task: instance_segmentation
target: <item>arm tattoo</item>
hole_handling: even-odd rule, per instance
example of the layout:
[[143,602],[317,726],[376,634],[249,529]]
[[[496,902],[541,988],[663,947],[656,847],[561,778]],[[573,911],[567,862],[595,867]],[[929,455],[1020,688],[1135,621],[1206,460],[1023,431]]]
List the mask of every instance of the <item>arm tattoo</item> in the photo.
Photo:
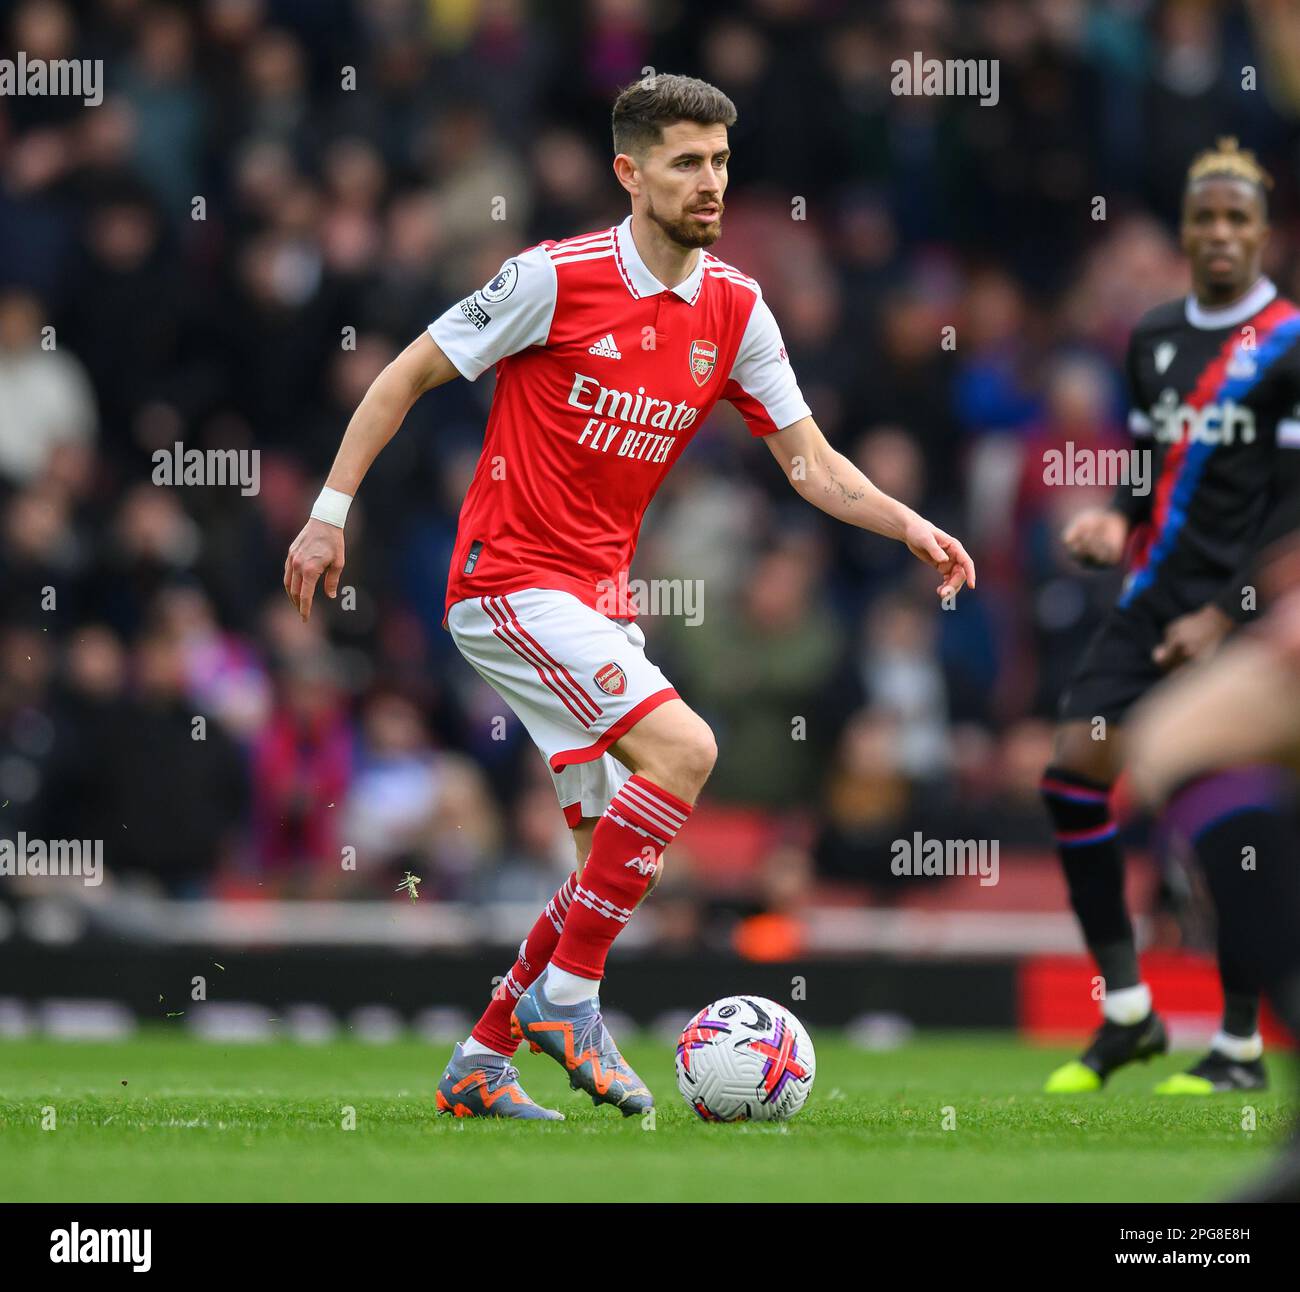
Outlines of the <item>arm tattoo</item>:
[[859,501],[865,496],[865,490],[858,488],[851,488],[835,476],[833,468],[829,464],[826,469],[828,478],[824,488],[828,494],[838,489],[841,500],[847,503]]

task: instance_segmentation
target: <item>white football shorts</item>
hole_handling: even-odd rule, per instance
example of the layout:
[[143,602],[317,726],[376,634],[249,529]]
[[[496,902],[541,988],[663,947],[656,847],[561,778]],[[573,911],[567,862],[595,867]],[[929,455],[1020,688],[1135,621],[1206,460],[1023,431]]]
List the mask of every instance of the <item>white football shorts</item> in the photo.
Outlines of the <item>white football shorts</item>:
[[644,633],[633,622],[609,619],[566,591],[532,588],[503,595],[467,598],[452,605],[446,623],[461,654],[515,712],[546,759],[566,821],[573,828],[583,817],[598,818],[632,772],[606,750],[642,717],[677,694],[660,669],[646,658]]

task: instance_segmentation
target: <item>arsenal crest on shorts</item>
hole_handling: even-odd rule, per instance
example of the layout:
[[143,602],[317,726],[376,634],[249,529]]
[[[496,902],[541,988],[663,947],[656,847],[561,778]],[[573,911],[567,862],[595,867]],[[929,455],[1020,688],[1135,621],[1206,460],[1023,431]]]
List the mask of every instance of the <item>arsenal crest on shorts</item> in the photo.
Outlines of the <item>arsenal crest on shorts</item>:
[[696,340],[692,342],[689,354],[689,362],[691,374],[697,385],[702,386],[710,379],[716,363],[718,350],[715,343],[703,340]]
[[609,662],[598,669],[594,675],[594,680],[601,690],[612,696],[619,696],[626,690],[626,675],[620,666],[613,662]]

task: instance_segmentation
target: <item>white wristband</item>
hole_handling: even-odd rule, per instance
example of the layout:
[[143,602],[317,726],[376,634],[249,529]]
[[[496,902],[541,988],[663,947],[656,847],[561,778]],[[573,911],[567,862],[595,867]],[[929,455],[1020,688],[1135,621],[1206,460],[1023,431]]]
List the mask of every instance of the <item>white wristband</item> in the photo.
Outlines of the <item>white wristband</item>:
[[340,528],[344,527],[352,496],[326,486],[322,490],[311,511],[311,517]]

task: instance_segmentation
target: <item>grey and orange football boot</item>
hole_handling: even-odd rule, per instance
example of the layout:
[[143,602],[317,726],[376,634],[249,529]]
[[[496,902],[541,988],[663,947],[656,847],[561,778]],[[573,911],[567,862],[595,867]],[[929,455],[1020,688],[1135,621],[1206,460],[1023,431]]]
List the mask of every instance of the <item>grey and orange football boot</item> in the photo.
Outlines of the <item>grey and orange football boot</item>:
[[543,986],[548,974],[545,970],[517,1001],[512,1018],[512,1035],[527,1041],[533,1053],[545,1053],[565,1067],[571,1087],[589,1093],[594,1104],[610,1103],[626,1116],[640,1115],[654,1106],[654,1099],[647,1087],[621,1056],[602,1020],[598,995],[574,1005],[556,1005],[545,996]]
[[563,1113],[537,1105],[519,1086],[519,1072],[504,1055],[465,1055],[462,1043],[458,1043],[438,1085],[436,1096],[437,1112],[461,1117],[501,1117],[535,1120],[564,1120]]

